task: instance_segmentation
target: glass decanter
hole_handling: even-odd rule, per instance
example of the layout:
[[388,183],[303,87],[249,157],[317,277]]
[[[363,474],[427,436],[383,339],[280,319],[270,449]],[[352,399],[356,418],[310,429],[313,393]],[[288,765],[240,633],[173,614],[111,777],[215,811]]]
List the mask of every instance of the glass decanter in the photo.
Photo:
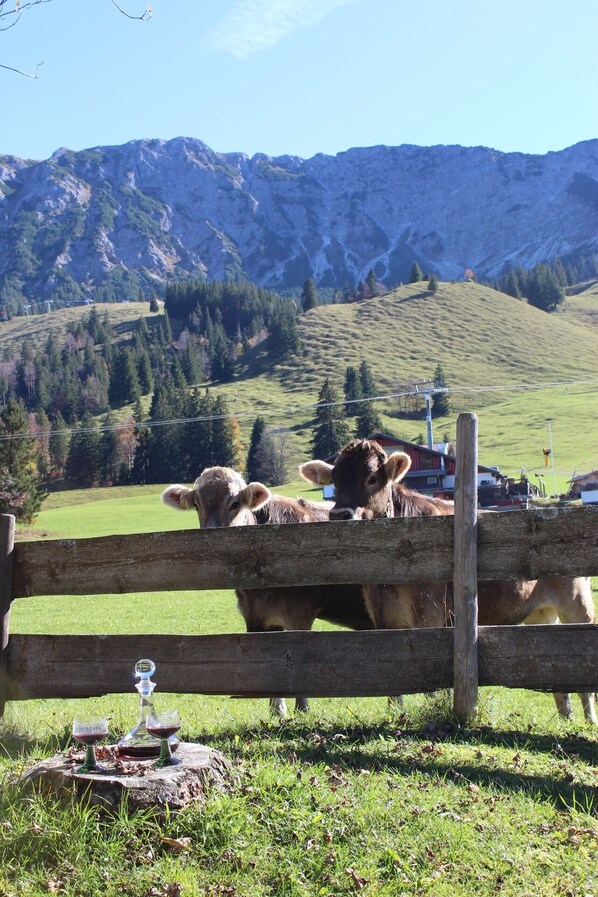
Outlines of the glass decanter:
[[118,741],[117,749],[120,756],[132,759],[142,759],[158,757],[160,753],[160,740],[149,734],[146,728],[146,717],[151,713],[155,713],[152,696],[155,686],[151,678],[156,668],[154,662],[149,659],[141,659],[135,664],[134,673],[138,681],[135,686],[140,696],[140,705],[138,721],[135,727]]

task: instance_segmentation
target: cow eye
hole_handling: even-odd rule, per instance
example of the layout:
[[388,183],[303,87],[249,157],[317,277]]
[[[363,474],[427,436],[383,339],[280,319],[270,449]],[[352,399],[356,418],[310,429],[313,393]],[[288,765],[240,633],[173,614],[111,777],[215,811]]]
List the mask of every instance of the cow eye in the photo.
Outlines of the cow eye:
[[237,497],[231,501],[231,502],[229,506],[229,510],[234,511],[239,509],[240,505],[240,501]]
[[373,474],[368,477],[366,482],[368,486],[373,486],[377,484],[378,480],[377,474]]

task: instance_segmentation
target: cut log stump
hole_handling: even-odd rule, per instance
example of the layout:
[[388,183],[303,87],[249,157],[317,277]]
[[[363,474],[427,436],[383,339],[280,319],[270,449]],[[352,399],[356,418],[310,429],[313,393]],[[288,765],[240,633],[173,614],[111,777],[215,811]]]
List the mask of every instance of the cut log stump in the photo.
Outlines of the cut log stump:
[[157,769],[152,766],[156,759],[130,761],[118,758],[114,748],[96,748],[98,763],[105,767],[104,771],[80,774],[75,771],[82,764],[84,752],[75,747],[38,763],[19,778],[25,788],[65,796],[74,795],[91,803],[109,808],[115,808],[125,801],[131,810],[153,808],[159,811],[177,811],[195,801],[203,802],[209,787],[229,791],[234,787],[235,779],[230,761],[217,750],[198,744],[180,743],[175,756],[183,762],[177,765]]

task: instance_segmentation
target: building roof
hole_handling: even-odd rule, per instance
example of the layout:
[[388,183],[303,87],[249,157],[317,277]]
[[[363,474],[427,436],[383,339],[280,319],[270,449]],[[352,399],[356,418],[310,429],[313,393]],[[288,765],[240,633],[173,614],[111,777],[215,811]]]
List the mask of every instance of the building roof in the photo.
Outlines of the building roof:
[[575,483],[586,479],[590,477],[594,477],[598,480],[598,469],[582,474],[575,475],[567,482]]
[[[380,442],[380,440],[389,441],[397,446],[401,445],[411,448],[415,451],[423,452],[435,456],[449,459],[456,462],[456,457],[445,452],[430,448],[424,445],[410,442],[402,438],[379,432],[367,437],[374,441]],[[505,475],[501,473],[497,467],[490,467],[478,463],[478,470],[490,472],[496,476],[506,479]]]

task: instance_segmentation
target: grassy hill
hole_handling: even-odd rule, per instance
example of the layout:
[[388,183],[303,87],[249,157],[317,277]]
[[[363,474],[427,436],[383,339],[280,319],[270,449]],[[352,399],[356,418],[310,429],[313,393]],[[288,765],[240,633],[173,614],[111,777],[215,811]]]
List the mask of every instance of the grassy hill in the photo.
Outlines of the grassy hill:
[[[573,305],[566,312],[550,315],[492,289],[471,283],[441,283],[434,297],[420,284],[407,285],[385,296],[357,304],[318,307],[300,318],[302,353],[269,370],[263,345],[247,355],[239,381],[223,387],[231,406],[241,414],[264,414],[271,426],[292,426],[307,453],[314,411],[308,405],[316,402],[320,385],[327,375],[341,391],[346,367],[366,360],[372,368],[381,396],[401,392],[408,379],[432,379],[437,362],[441,364],[450,387],[453,414],[434,422],[435,439],[447,432],[454,437],[456,416],[461,411],[475,411],[480,417],[480,461],[514,475],[524,466],[529,473],[544,472],[542,449],[547,443],[547,418],[552,418],[553,445],[558,489],[562,490],[572,473],[598,466],[598,425],[594,422],[598,390],[598,358],[594,333],[587,326],[577,307],[598,309],[598,294],[566,300]],[[398,400],[387,399],[377,404],[388,431],[412,440],[425,430],[425,421],[396,418]]]
[[[563,492],[570,475],[598,467],[598,359],[594,326],[598,323],[598,284],[584,285],[557,313],[547,314],[521,301],[474,283],[441,283],[435,296],[428,293],[425,284],[410,284],[379,298],[355,304],[319,306],[299,318],[302,352],[272,367],[268,361],[265,342],[251,349],[241,360],[237,379],[233,383],[212,385],[226,396],[230,410],[238,414],[246,446],[255,416],[264,415],[268,426],[290,429],[295,440],[297,460],[308,458],[318,392],[325,377],[329,377],[341,395],[346,366],[369,362],[381,396],[391,396],[402,392],[408,380],[431,380],[437,363],[441,364],[451,391],[452,414],[434,421],[434,438],[454,437],[457,414],[462,410],[477,412],[480,422],[480,461],[516,476],[523,465],[532,479],[535,473],[547,474],[547,487],[552,490],[552,471],[543,467],[542,448],[548,444],[548,417],[551,421],[557,490]],[[0,324],[0,353],[13,352],[18,342],[27,337],[41,349],[51,327],[61,332],[68,323],[89,312],[88,307],[78,307]],[[425,432],[425,420],[398,417],[399,398],[387,398],[377,403],[387,431],[411,440]],[[96,305],[101,315],[105,310],[123,335],[149,309],[147,303]]]
[[149,302],[129,302],[127,303],[95,303],[91,306],[84,305],[54,310],[49,313],[14,318],[9,321],[0,323],[0,353],[8,352],[9,356],[18,352],[21,344],[27,339],[36,350],[42,350],[50,333],[61,336],[68,326],[89,315],[91,308],[95,308],[101,318],[107,313],[111,324],[117,327],[123,337],[140,318],[149,315]]

